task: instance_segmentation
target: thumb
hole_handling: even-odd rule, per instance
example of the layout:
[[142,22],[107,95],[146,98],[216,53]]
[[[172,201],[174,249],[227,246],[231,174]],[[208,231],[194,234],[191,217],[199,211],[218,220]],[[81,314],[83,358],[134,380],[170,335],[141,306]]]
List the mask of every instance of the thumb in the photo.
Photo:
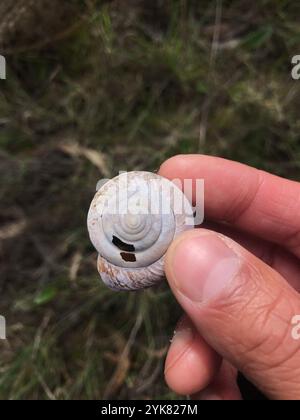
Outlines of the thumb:
[[300,341],[294,338],[292,320],[296,315],[300,315],[300,300],[298,295],[277,272],[230,239],[214,232],[199,229],[185,233],[177,238],[168,250],[166,258],[166,274],[171,287],[178,301],[193,322],[198,331],[215,350],[234,365],[270,398],[281,399],[300,399]]

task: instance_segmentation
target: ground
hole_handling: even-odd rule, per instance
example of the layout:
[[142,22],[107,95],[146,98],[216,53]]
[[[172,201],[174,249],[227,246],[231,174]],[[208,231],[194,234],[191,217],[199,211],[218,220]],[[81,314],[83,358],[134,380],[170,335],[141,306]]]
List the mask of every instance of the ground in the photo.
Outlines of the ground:
[[263,0],[259,2],[244,0],[226,1],[178,0],[52,1],[7,0],[0,7],[0,52],[7,60],[7,80],[0,80],[0,313],[6,316],[8,340],[0,342],[0,398],[18,399],[131,398],[175,398],[163,381],[163,366],[166,350],[180,311],[166,284],[140,293],[116,293],[109,290],[100,282],[96,269],[96,254],[88,238],[86,226],[87,211],[99,179],[117,174],[119,170],[156,170],[167,157],[180,153],[204,153],[234,159],[294,179],[299,178],[300,139],[299,106],[300,83],[291,78],[291,57],[300,53],[299,2],[284,0]]

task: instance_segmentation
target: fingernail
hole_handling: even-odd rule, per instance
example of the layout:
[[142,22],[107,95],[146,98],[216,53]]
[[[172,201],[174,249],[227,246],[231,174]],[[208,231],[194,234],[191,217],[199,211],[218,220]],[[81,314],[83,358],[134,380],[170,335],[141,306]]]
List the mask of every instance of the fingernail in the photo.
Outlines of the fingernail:
[[194,338],[194,330],[190,322],[185,318],[179,322],[175,329],[173,337],[171,340],[171,347],[172,353],[177,356],[175,358],[171,358],[167,359],[172,361],[165,366],[165,372],[166,372],[177,363],[177,362],[182,356],[189,347]]
[[186,318],[182,318],[178,323],[175,329],[173,337],[171,340],[172,344],[185,343],[190,342],[194,337],[194,331],[191,325],[191,322]]
[[216,235],[203,235],[180,241],[175,248],[171,257],[173,264],[173,272],[175,287],[184,295],[191,300],[197,302],[205,302],[218,296],[225,288],[229,286],[238,273],[240,268],[240,258],[233,250],[226,245],[225,241]]
[[198,396],[198,399],[201,401],[219,401],[223,400],[220,396],[215,393],[212,392],[208,390],[203,390],[205,391],[200,392]]

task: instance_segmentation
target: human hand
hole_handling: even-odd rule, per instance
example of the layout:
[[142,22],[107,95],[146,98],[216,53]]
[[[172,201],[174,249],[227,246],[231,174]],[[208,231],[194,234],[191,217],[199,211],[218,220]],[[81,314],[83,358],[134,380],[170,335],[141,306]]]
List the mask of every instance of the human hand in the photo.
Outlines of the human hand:
[[300,314],[300,184],[252,168],[238,163],[218,158],[199,155],[181,155],[168,160],[160,167],[159,174],[170,179],[205,179],[205,216],[212,224],[209,230],[201,228],[183,234],[173,242],[166,255],[166,275],[173,293],[186,314],[178,325],[166,359],[165,376],[168,384],[176,393],[192,395],[200,399],[242,399],[235,379],[239,370],[270,399],[300,399],[300,340],[292,336],[293,327],[291,319]]

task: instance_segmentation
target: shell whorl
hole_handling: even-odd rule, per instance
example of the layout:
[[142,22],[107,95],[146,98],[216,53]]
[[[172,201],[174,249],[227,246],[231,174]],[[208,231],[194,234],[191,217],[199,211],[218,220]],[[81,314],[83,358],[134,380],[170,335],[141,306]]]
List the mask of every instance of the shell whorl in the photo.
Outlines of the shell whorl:
[[156,174],[145,172],[135,172],[123,173],[104,184],[96,194],[91,204],[88,216],[88,228],[91,240],[99,254],[98,259],[98,270],[105,284],[116,290],[135,290],[151,286],[161,280],[164,276],[164,256],[172,240],[181,232],[193,227],[193,212],[190,204],[180,189],[168,180]]

